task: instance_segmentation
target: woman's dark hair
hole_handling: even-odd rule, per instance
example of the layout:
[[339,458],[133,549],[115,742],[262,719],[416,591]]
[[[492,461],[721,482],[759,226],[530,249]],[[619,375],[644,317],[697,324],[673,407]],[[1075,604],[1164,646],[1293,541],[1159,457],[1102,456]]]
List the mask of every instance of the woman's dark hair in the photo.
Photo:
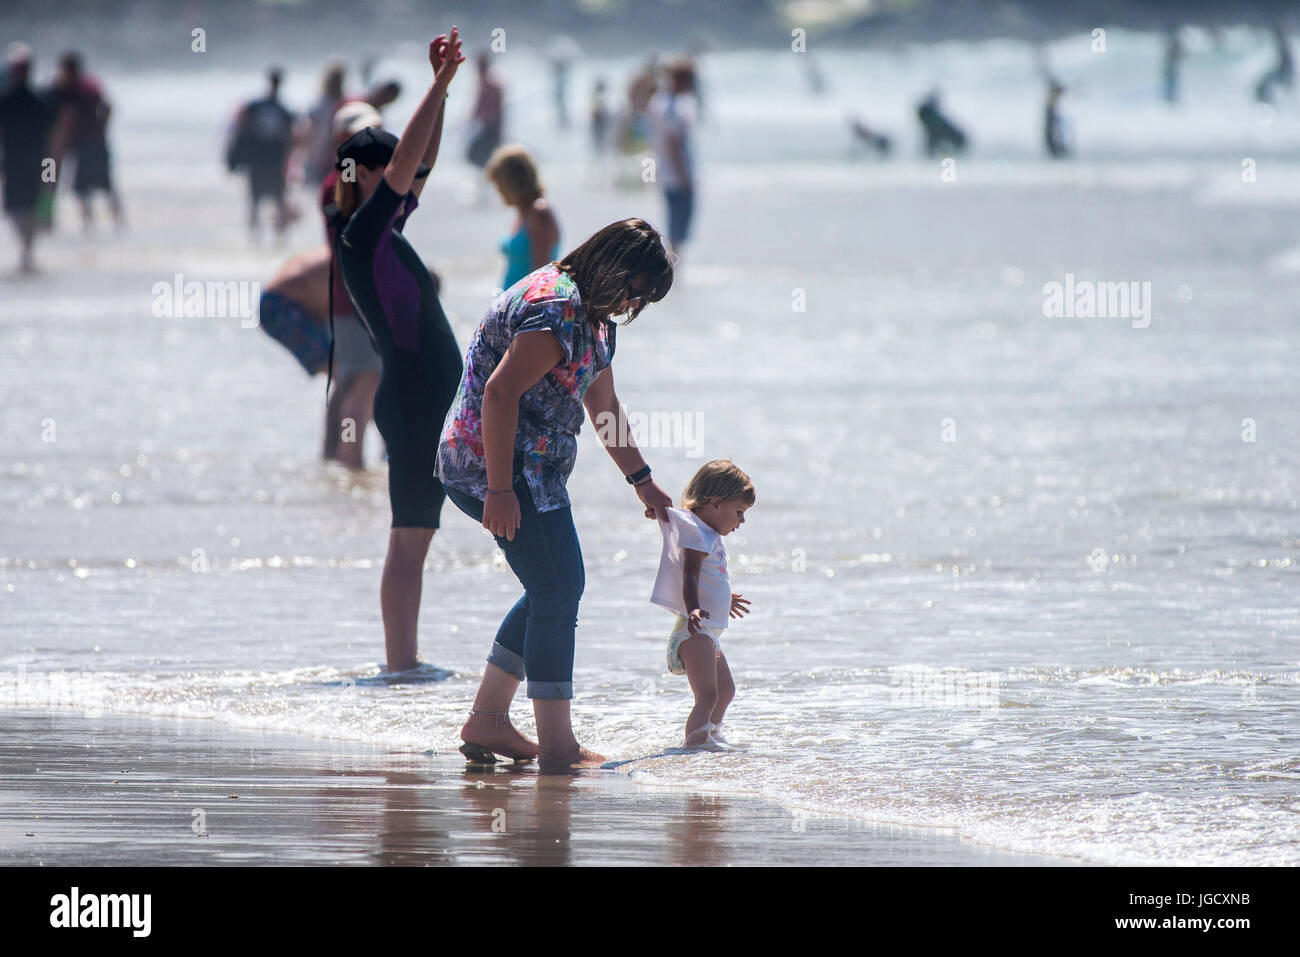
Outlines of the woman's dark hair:
[[642,301],[630,312],[627,323],[637,316],[647,303],[661,301],[673,285],[673,267],[659,234],[645,219],[633,218],[610,224],[598,231],[558,262],[558,269],[573,278],[589,317],[602,318],[609,316],[626,296],[637,296]]

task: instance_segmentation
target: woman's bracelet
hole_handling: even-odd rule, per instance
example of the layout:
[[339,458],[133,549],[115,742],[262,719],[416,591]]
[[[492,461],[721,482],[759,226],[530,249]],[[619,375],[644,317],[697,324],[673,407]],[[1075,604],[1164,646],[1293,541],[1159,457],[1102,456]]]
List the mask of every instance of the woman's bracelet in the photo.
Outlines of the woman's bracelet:
[[640,469],[633,473],[625,476],[627,482],[633,486],[637,486],[644,483],[651,475],[651,469],[649,465],[645,465]]
[[486,490],[487,494],[492,495],[496,495],[505,494],[513,492],[513,488],[509,488],[504,490],[493,490],[489,488]]

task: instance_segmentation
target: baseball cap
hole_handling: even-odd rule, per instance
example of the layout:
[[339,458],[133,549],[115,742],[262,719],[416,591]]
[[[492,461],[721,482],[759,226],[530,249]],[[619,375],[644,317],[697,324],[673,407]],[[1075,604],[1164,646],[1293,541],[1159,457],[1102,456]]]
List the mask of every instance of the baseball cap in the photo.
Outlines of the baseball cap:
[[[343,160],[351,159],[357,164],[371,168],[388,165],[399,139],[392,133],[371,125],[356,132],[337,148],[335,169],[342,169]],[[427,176],[431,168],[421,163],[415,174],[417,178]]]

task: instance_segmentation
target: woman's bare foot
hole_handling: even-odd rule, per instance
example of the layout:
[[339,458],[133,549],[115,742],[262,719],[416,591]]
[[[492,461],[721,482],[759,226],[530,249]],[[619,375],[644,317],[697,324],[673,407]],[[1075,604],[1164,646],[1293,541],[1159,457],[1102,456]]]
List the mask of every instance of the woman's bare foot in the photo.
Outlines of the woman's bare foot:
[[539,754],[539,772],[547,774],[558,774],[569,773],[576,769],[601,767],[607,760],[604,756],[591,751],[579,745],[575,750],[569,750],[553,753]]
[[528,739],[510,724],[507,715],[503,714],[471,714],[461,729],[461,737],[464,742],[474,744],[498,755],[516,760],[533,759],[538,756],[539,744]]

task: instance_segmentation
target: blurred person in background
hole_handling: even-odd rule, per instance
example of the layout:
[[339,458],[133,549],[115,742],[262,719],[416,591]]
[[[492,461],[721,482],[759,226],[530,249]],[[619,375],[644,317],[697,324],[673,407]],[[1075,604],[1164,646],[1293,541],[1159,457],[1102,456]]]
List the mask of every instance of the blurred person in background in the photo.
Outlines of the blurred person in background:
[[559,35],[553,39],[548,48],[547,53],[551,75],[552,97],[558,129],[566,130],[571,126],[568,105],[568,89],[570,72],[573,61],[581,55],[581,51],[573,39],[564,35]]
[[892,142],[889,136],[867,125],[861,118],[850,116],[849,121],[851,130],[856,142],[868,149],[873,151],[880,157],[885,157],[889,155],[892,149]]
[[268,91],[266,96],[248,103],[240,109],[232,126],[227,146],[226,159],[230,171],[244,170],[248,174],[250,189],[249,227],[255,241],[258,234],[258,208],[263,200],[271,201],[275,208],[273,227],[277,236],[281,236],[299,214],[288,202],[285,195],[288,158],[293,145],[294,116],[280,101],[279,92],[283,77],[282,70],[274,67],[267,72]]
[[49,153],[49,137],[54,118],[49,102],[36,94],[30,86],[33,58],[31,48],[19,42],[10,46],[6,57],[7,85],[0,97],[0,146],[3,150],[3,207],[18,234],[20,242],[20,270],[25,273],[35,272],[33,253],[36,228],[36,210],[39,194],[47,188],[42,179],[43,164]]
[[[320,188],[319,201],[331,261],[327,261],[325,274],[318,277],[322,288],[332,284],[330,307],[333,348],[333,387],[327,400],[323,457],[355,470],[364,469],[364,437],[373,416],[374,399],[383,369],[381,357],[364,326],[356,315],[341,275],[336,250],[339,228],[345,223],[335,202],[335,187],[340,173],[332,165]],[[353,102],[342,105],[334,116],[331,129],[331,155],[352,136],[368,127],[381,127],[382,119],[377,110],[368,102]],[[435,292],[439,283],[434,275]]]
[[589,114],[589,129],[593,152],[599,155],[607,151],[610,123],[610,112],[606,98],[607,90],[607,84],[603,78],[599,78],[593,83]]
[[[326,409],[322,457],[356,471],[365,469],[364,445],[382,369],[381,358],[355,311],[343,282],[334,250],[340,219],[333,192],[339,174],[333,167],[320,185],[319,204],[327,243],[288,258],[264,288],[260,302],[261,329],[288,349],[310,375],[327,371],[330,381]],[[343,105],[333,117],[328,143],[332,155],[339,145],[364,128],[381,124],[379,114],[366,102],[354,102]]]
[[391,78],[369,87],[367,93],[361,98],[347,98],[347,102],[358,99],[367,103],[382,115],[384,109],[400,97],[402,89],[400,82]]
[[71,50],[61,56],[53,94],[58,113],[53,140],[53,152],[60,165],[69,156],[74,159],[75,169],[73,189],[80,202],[84,228],[89,229],[94,225],[93,198],[98,191],[107,194],[113,219],[119,228],[125,224],[121,201],[112,184],[110,154],[107,141],[107,126],[112,107],[103,94],[101,85],[95,78],[84,73],[80,54]]
[[1066,158],[1070,152],[1065,132],[1065,125],[1059,110],[1059,102],[1066,88],[1054,79],[1049,79],[1045,105],[1044,126],[1044,146],[1049,157],[1055,159]]
[[1280,20],[1272,27],[1277,56],[1277,61],[1272,69],[1261,78],[1256,87],[1255,93],[1257,101],[1272,104],[1278,86],[1291,89],[1294,79],[1294,64],[1284,23]]
[[523,146],[515,144],[499,147],[488,161],[485,175],[496,187],[504,202],[516,210],[517,214],[513,232],[503,239],[500,247],[507,260],[502,289],[508,289],[525,276],[556,258],[559,251],[559,225],[552,208],[544,195],[544,191],[534,159]]
[[491,53],[485,49],[476,56],[479,82],[476,97],[471,114],[472,129],[467,151],[468,161],[481,169],[485,168],[488,161],[502,140],[504,120],[504,85],[491,66]]
[[612,116],[607,100],[607,84],[603,78],[598,78],[593,84],[589,105],[588,126],[591,145],[591,154],[587,180],[597,186],[606,187],[612,182],[612,146],[611,142],[612,126]]
[[[649,149],[652,123],[648,112],[651,101],[658,90],[658,58],[653,53],[629,81],[626,98],[626,105],[619,118],[617,137],[618,147],[625,155],[636,156],[643,154]],[[635,182],[640,183],[639,174]]]
[[649,105],[656,157],[656,178],[663,191],[667,210],[669,244],[674,253],[680,257],[682,247],[689,237],[696,202],[695,137],[697,117],[693,96],[695,91],[695,70],[691,60],[677,57],[665,66],[667,89],[655,95]]
[[1182,61],[1184,57],[1184,51],[1177,26],[1171,26],[1168,32],[1163,63],[1162,76],[1163,84],[1163,97],[1167,103],[1173,104],[1178,102],[1180,90],[1179,85],[1179,75]]
[[327,64],[322,77],[321,93],[316,103],[306,114],[308,143],[303,165],[304,180],[313,186],[320,183],[333,169],[335,144],[333,134],[333,120],[336,112],[345,100],[344,86],[346,74],[346,63],[338,58],[334,58]]
[[940,109],[940,93],[936,90],[930,92],[917,107],[917,115],[922,127],[925,143],[925,154],[932,157],[947,152],[958,153],[963,152],[968,144],[966,134],[949,119]]

